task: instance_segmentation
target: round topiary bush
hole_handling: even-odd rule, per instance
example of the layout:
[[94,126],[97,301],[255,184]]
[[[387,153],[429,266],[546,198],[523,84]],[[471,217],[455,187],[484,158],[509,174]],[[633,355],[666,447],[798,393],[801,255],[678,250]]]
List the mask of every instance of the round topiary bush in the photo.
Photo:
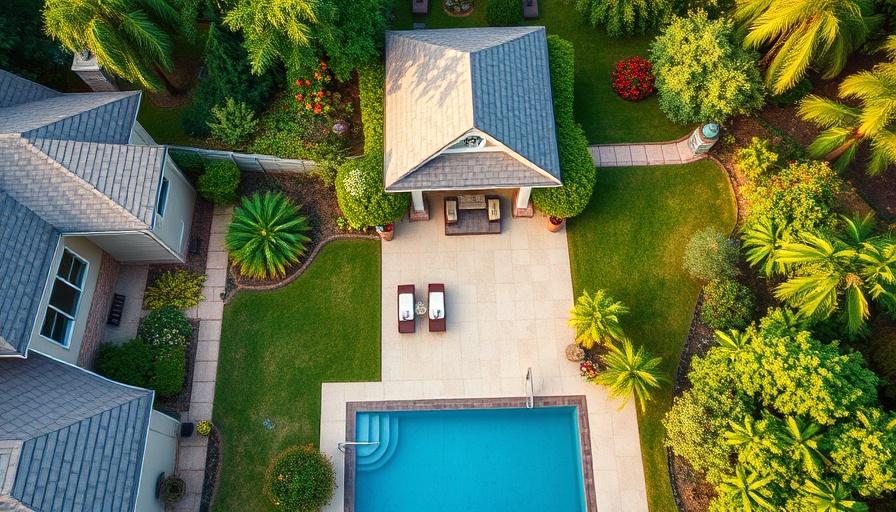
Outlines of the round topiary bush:
[[243,199],[242,205],[235,210],[225,240],[225,244],[234,265],[240,274],[255,279],[284,276],[288,267],[299,262],[299,258],[305,253],[306,248],[305,244],[311,240],[305,234],[309,229],[306,217],[298,215],[300,206],[294,204],[280,193],[267,192],[263,197],[257,193]]
[[486,19],[489,26],[516,26],[522,24],[523,20],[523,15],[522,2],[519,0],[488,0],[486,7]]
[[203,282],[207,279],[205,275],[197,275],[186,269],[166,270],[146,290],[144,297],[144,306],[149,309],[157,309],[169,305],[182,310],[197,306],[205,297],[201,294]]
[[750,289],[732,280],[724,279],[719,279],[708,282],[704,289],[704,302],[700,313],[701,319],[708,327],[718,330],[741,329],[746,328],[755,309],[754,295]]
[[372,226],[389,224],[398,221],[408,209],[410,195],[406,193],[388,193],[384,192],[382,156],[371,155],[346,162],[338,171],[335,183],[338,202],[340,207],[352,228],[363,229]]
[[265,491],[275,505],[291,512],[313,512],[321,510],[330,500],[336,487],[335,471],[331,460],[311,444],[303,446],[292,446],[276,457],[268,469]]
[[686,247],[683,262],[683,267],[694,279],[706,281],[721,279],[730,279],[737,275],[738,248],[731,244],[728,236],[713,226],[709,226],[695,233],[689,241]]
[[637,101],[642,100],[656,92],[655,83],[655,78],[652,72],[652,64],[646,59],[637,56],[619,61],[611,75],[613,91],[622,99],[630,101]]
[[143,321],[138,330],[138,337],[150,345],[158,347],[185,347],[191,338],[192,328],[189,321],[182,311],[173,306],[165,306],[157,310],[152,311]]
[[235,163],[228,161],[212,162],[206,165],[204,174],[197,179],[197,191],[205,198],[216,204],[231,204],[237,201],[237,191],[240,181],[240,171]]

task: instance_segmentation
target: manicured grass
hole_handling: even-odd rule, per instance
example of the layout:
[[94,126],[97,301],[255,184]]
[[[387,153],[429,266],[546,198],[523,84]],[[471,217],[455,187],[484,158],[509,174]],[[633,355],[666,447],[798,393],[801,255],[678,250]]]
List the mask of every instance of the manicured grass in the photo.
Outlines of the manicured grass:
[[[573,43],[575,50],[575,118],[582,126],[590,143],[642,142],[674,140],[687,134],[692,127],[671,122],[659,108],[656,95],[639,102],[629,102],[621,99],[611,89],[610,74],[618,61],[631,56],[648,57],[648,47],[654,36],[623,38],[609,38],[603,29],[596,29],[585,23],[574,8],[574,3],[562,0],[539,0],[539,20],[526,21],[527,25],[545,26],[548,34],[555,34]],[[392,27],[397,30],[411,29],[414,22],[424,22],[428,28],[482,27],[487,25],[485,18],[485,1],[476,2],[476,11],[467,17],[451,17],[443,11],[442,0],[429,0],[430,16],[416,18],[411,15],[411,0],[399,0]]]
[[671,406],[671,383],[688,330],[699,287],[682,269],[682,258],[689,236],[710,224],[727,232],[734,227],[735,213],[732,192],[724,172],[711,162],[703,161],[683,166],[598,169],[598,178],[594,196],[585,212],[567,222],[573,287],[576,297],[584,290],[604,289],[631,309],[631,313],[621,318],[622,326],[635,345],[642,345],[655,356],[663,357],[662,369],[669,380],[648,405],[646,414],[639,414],[639,426],[650,511],[676,511],[668,476],[662,419]]
[[[264,473],[272,458],[288,446],[319,442],[321,383],[331,381],[379,381],[381,368],[380,349],[380,243],[367,240],[336,241],[326,246],[303,275],[285,288],[268,292],[241,292],[225,307],[213,417],[224,436],[223,469],[215,503],[215,511],[249,510],[259,512],[277,510],[263,493]],[[269,430],[262,424],[265,419],[272,419],[275,428]]]

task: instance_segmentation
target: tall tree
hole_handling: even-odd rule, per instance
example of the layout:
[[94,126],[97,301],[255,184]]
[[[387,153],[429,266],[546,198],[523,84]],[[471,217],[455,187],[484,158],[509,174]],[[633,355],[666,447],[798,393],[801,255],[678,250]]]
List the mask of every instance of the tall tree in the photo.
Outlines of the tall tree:
[[45,32],[69,50],[75,53],[88,50],[95,55],[99,66],[113,75],[154,90],[171,87],[160,71],[172,69],[171,46],[170,39],[163,27],[174,27],[180,23],[178,13],[167,0],[83,0],[75,2],[68,0],[47,0],[43,12]]
[[837,236],[803,233],[801,242],[786,243],[776,252],[775,261],[787,268],[792,277],[776,288],[775,295],[797,309],[806,318],[825,319],[840,309],[841,303],[845,303],[844,315],[849,333],[854,335],[863,330],[870,313],[870,301],[874,301],[890,312],[896,311],[896,243],[887,236],[870,236],[873,219],[870,215],[862,219],[844,218],[844,231]]
[[841,171],[855,159],[857,149],[863,142],[870,141],[870,157],[866,164],[866,173],[876,175],[896,163],[896,36],[890,36],[884,46],[890,61],[879,64],[869,71],[862,71],[848,77],[840,84],[838,98],[845,100],[856,100],[851,102],[854,106],[813,95],[808,96],[799,103],[799,113],[803,119],[812,122],[825,130],[807,147],[811,156],[834,162],[834,167]]
[[744,47],[754,49],[769,48],[761,62],[766,68],[766,85],[775,94],[780,94],[790,89],[813,67],[826,79],[834,78],[843,69],[850,54],[864,43],[881,19],[873,14],[873,0],[742,0],[737,3],[734,13],[734,18],[746,32]]
[[253,74],[261,74],[281,62],[288,68],[299,68],[301,54],[311,46],[312,27],[318,20],[319,0],[236,0],[224,16],[224,23],[233,30],[242,30]]

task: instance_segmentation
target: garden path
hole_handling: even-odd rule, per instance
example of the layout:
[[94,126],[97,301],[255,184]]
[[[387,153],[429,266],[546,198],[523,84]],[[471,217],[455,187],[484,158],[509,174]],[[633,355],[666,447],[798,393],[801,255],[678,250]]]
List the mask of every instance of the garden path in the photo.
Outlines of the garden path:
[[[182,421],[195,423],[201,420],[211,420],[224,304],[221,298],[226,283],[228,258],[224,245],[224,237],[231,218],[232,206],[215,206],[212,222],[206,271],[207,277],[202,294],[206,297],[197,307],[187,311],[187,315],[200,321],[189,411],[183,415]],[[175,474],[185,479],[187,493],[183,499],[169,507],[174,512],[199,512],[206,466],[208,437],[195,435],[179,439]]]
[[695,154],[688,146],[687,141],[691,134],[686,137],[675,141],[660,143],[610,144],[589,145],[588,148],[597,167],[617,167],[655,165],[678,165],[688,163],[705,158],[705,154]]

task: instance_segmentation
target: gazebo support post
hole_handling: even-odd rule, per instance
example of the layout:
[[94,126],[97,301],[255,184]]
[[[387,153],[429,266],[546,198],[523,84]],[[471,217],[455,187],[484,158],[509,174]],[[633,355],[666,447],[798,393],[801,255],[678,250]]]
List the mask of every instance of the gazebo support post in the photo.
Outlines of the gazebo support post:
[[521,187],[513,192],[513,217],[518,218],[525,217],[530,218],[534,216],[534,209],[530,200],[532,187]]
[[411,203],[409,215],[409,219],[411,222],[416,221],[424,221],[430,219],[430,212],[421,190],[411,191]]

